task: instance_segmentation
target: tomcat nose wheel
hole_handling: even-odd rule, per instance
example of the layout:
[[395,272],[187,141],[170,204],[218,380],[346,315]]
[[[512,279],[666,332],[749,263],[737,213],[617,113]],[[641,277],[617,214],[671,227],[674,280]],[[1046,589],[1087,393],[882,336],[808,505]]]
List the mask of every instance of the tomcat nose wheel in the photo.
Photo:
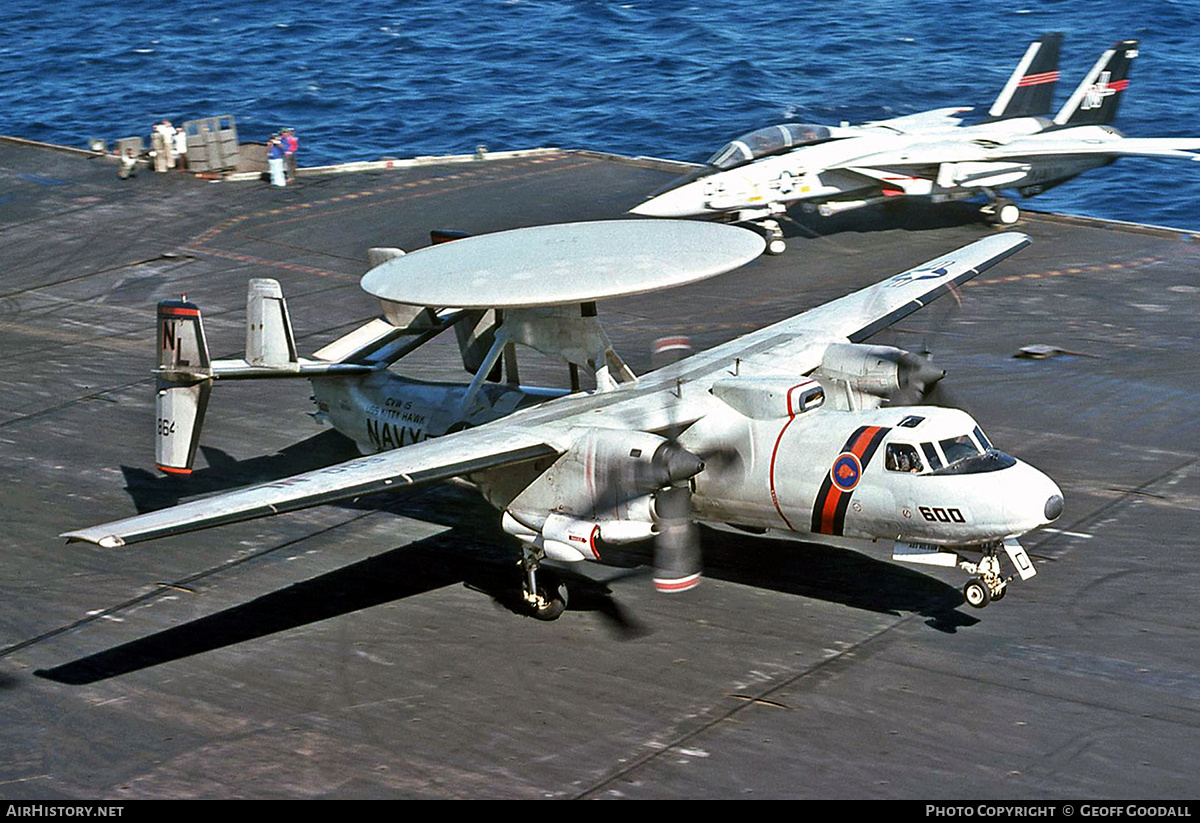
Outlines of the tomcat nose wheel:
[[766,250],[768,254],[775,255],[782,254],[786,249],[786,244],[783,233],[778,221],[771,219],[757,220],[757,224],[764,234],[767,244]]

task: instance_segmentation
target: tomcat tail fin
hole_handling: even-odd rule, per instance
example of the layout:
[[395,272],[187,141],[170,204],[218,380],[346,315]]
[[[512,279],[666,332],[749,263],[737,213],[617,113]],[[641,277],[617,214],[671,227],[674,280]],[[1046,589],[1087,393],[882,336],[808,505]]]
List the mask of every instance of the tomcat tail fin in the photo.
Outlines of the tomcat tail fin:
[[1128,86],[1130,69],[1134,58],[1138,57],[1138,40],[1126,40],[1116,44],[1105,52],[1093,67],[1054,119],[1055,125],[1060,127],[1086,125],[1105,125],[1113,122],[1122,97]]
[[1044,34],[1041,38],[1030,45],[988,113],[987,121],[993,121],[1021,117],[1045,116],[1050,114],[1053,95],[1059,78],[1058,63],[1063,33],[1053,32]]

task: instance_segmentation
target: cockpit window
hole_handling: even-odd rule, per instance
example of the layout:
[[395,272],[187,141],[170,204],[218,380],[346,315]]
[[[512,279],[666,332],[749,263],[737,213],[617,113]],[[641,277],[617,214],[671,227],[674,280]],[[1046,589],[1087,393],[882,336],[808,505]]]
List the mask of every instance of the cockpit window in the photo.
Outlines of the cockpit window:
[[724,146],[707,161],[707,165],[722,170],[733,168],[762,157],[781,153],[795,147],[824,141],[830,139],[830,131],[826,126],[792,123],[785,123],[756,130],[742,135]]
[[975,456],[982,453],[980,449],[974,442],[969,435],[964,434],[957,437],[946,439],[939,441],[943,453],[948,464],[952,464],[962,459]]
[[975,426],[973,433],[978,444],[985,451],[994,448],[979,426]]
[[926,442],[921,444],[921,448],[926,458],[931,469],[936,470],[942,467],[942,462],[932,442]]
[[707,165],[722,169],[732,168],[746,163],[754,158],[750,150],[741,140],[736,140],[727,144],[707,161]]
[[892,443],[886,447],[885,468],[890,471],[917,473],[923,471],[923,466],[916,448],[910,444]]

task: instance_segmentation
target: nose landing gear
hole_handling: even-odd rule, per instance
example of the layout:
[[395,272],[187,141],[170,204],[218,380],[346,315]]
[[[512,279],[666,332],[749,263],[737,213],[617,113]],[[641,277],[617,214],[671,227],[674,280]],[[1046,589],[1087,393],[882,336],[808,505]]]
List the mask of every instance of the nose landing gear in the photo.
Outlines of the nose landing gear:
[[772,204],[763,208],[745,209],[738,212],[732,217],[731,222],[738,223],[746,223],[754,227],[759,233],[763,235],[767,243],[766,252],[771,255],[782,254],[786,249],[786,242],[781,228],[777,218],[786,214],[786,210],[782,205]]
[[998,546],[990,546],[977,564],[965,560],[959,564],[964,571],[975,576],[968,580],[962,590],[966,603],[974,608],[984,608],[991,602],[1001,600],[1006,593],[1008,583],[1014,578],[1002,576],[1000,564],[997,554]]

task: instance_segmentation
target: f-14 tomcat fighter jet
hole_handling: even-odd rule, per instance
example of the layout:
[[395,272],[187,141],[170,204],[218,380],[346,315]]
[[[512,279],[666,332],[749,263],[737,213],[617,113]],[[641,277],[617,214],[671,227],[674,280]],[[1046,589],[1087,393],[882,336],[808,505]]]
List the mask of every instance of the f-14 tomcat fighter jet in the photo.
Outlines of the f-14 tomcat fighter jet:
[[938,203],[984,195],[988,202],[981,210],[996,223],[1009,226],[1020,218],[1019,206],[999,194],[1006,190],[1030,197],[1125,156],[1200,159],[1200,138],[1130,138],[1110,126],[1128,85],[1130,65],[1137,54],[1137,40],[1125,40],[1106,50],[1055,116],[1048,119],[1050,93],[1057,78],[1058,35],[1047,35],[1031,46],[983,122],[963,126],[965,109],[943,109],[860,125],[829,126],[787,123],[754,131],[729,142],[702,166],[630,210],[639,215],[666,217],[703,216],[754,224],[767,235],[769,252],[780,253],[786,248],[777,219],[792,204],[804,202],[826,216],[871,204],[906,197],[927,197]]
[[[531,615],[552,620],[565,608],[566,587],[546,562],[604,562],[611,546],[653,539],[655,587],[664,592],[684,591],[699,582],[702,567],[696,523],[749,533],[862,547],[882,540],[896,559],[954,566],[960,552],[979,553],[979,562],[964,561],[966,601],[979,608],[1004,595],[1012,577],[1003,575],[1000,558],[1007,556],[1022,579],[1036,572],[1016,538],[1059,517],[1064,499],[1054,482],[1034,468],[996,449],[969,414],[951,408],[891,405],[943,377],[926,360],[898,349],[864,343],[870,336],[1021,249],[1029,238],[1015,233],[990,237],[781,322],[637,378],[614,353],[598,324],[594,300],[696,280],[743,265],[763,252],[764,239],[747,229],[703,222],[641,220],[542,226],[468,238],[393,257],[365,274],[361,286],[380,299],[395,324],[377,320],[303,361],[287,353],[286,312],[256,309],[249,321],[252,349],[272,349],[289,360],[272,367],[241,360],[243,370],[271,368],[309,375],[321,408],[368,452],[405,444],[333,466],[62,535],[111,547],[456,477],[466,478],[500,511],[503,528],[521,543],[524,599]],[[170,444],[159,463],[188,448],[194,429],[186,420],[204,402],[204,387],[225,367],[204,358],[198,315],[189,304],[171,301],[160,315],[159,347],[169,368],[160,369],[159,435]],[[403,336],[421,338],[460,323],[467,353],[481,349],[472,383],[455,387],[408,380],[379,365],[394,360]],[[595,374],[597,388],[547,399],[531,397],[516,381],[486,387],[498,363],[508,372],[515,344],[534,347]],[[420,407],[435,438],[378,435],[387,419],[370,420],[382,410],[412,411]],[[264,346],[252,339],[265,327],[281,344]]]

